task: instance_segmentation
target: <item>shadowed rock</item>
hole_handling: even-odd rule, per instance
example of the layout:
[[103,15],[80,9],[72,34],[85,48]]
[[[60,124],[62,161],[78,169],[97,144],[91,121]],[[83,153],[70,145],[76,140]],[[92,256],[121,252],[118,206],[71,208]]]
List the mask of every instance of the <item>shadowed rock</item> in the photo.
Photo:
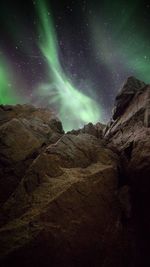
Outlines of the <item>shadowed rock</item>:
[[1,166],[0,173],[0,193],[3,204],[0,209],[0,263],[2,267],[13,266],[19,266],[28,267],[32,266],[73,267],[82,266],[93,267],[137,267],[150,266],[149,254],[150,236],[150,217],[149,213],[150,193],[150,136],[149,121],[150,86],[143,83],[132,77],[129,77],[116,99],[115,109],[113,119],[106,127],[100,123],[94,125],[90,123],[78,130],[73,130],[64,134],[61,123],[58,119],[55,119],[49,110],[36,108],[28,105],[6,106],[0,106],[0,162]]
[[49,110],[38,108],[28,105],[5,106],[1,105],[0,116],[0,174],[1,172],[0,181],[0,203],[6,200],[16,187],[24,174],[24,172],[26,169],[45,146],[51,143],[55,143],[64,133],[61,123],[58,119],[54,119],[54,115]]
[[[120,152],[124,158],[123,171],[126,178],[126,182],[130,189],[131,194],[132,206],[133,228],[135,232],[136,254],[136,259],[135,266],[149,266],[150,264],[149,256],[150,236],[150,217],[149,215],[150,191],[150,130],[149,126],[150,116],[150,86],[148,85],[141,88],[137,89],[136,93],[133,94],[132,99],[124,111],[122,115],[116,121],[112,122],[110,127],[107,127],[105,134],[110,146],[117,147]],[[120,94],[120,99],[125,96],[123,91],[123,97]],[[134,87],[133,90],[134,93]]]
[[125,109],[129,104],[132,99],[136,93],[146,85],[145,83],[138,80],[134,77],[130,76],[124,84],[121,90],[117,96],[116,98],[115,105],[113,112],[113,119],[115,120],[122,115]]

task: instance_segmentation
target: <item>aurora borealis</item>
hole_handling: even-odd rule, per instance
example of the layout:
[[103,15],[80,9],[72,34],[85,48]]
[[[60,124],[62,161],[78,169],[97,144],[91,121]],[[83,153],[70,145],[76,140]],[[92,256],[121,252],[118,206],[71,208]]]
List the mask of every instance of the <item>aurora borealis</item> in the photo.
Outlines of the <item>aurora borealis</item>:
[[107,0],[103,1],[79,1],[37,0],[21,2],[15,1],[2,0],[0,4],[1,8],[0,25],[1,36],[0,49],[0,100],[1,104],[30,103],[43,106],[48,106],[55,110],[56,114],[62,121],[65,130],[69,130],[73,128],[77,128],[90,121],[94,123],[98,121],[106,122],[111,113],[114,99],[119,88],[127,77],[133,75],[149,84],[150,62],[150,38],[149,34],[150,20],[150,6],[149,1],[127,1],[119,0],[111,2]]
[[67,77],[64,72],[61,66],[59,61],[57,39],[53,26],[52,19],[51,21],[51,16],[48,16],[48,10],[42,1],[38,1],[37,10],[38,10],[41,41],[40,40],[39,46],[44,57],[46,58],[49,69],[50,78],[48,84],[45,86],[44,84],[39,87],[39,94],[43,95],[43,90],[46,95],[48,90],[49,101],[50,105],[53,104],[57,107],[58,114],[63,123],[64,128],[67,130],[73,129],[75,127],[79,127],[86,123],[90,122],[88,121],[97,122],[100,118],[100,114],[98,106],[98,103],[75,88],[71,82]]
[[3,104],[16,104],[21,102],[21,99],[19,97],[19,93],[18,95],[13,85],[12,72],[10,68],[10,64],[7,63],[6,59],[4,59],[1,55],[0,60],[0,103]]

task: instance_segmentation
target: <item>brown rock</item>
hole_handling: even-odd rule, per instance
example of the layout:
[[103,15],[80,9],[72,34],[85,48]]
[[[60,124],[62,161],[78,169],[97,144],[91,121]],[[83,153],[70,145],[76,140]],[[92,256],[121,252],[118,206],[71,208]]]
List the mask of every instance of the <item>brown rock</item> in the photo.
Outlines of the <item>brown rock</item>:
[[[99,123],[95,125],[90,123],[81,129],[64,134],[61,123],[54,118],[49,119],[49,111],[39,109],[29,106],[0,106],[0,124],[1,142],[0,163],[2,167],[0,171],[0,179],[2,186],[5,182],[9,190],[3,190],[7,196],[0,210],[0,262],[1,266],[51,266],[74,267],[78,266],[113,267],[137,267],[150,266],[149,254],[150,236],[150,217],[149,213],[150,193],[150,138],[149,119],[150,87],[130,76],[116,100],[116,108],[113,119],[105,128]],[[14,180],[18,181],[13,188],[9,188]],[[27,137],[25,143],[23,137],[25,132]],[[33,140],[29,146],[30,139],[29,135]]]
[[150,136],[149,121],[150,99],[150,85],[144,87],[135,93],[132,97],[132,99],[124,111],[121,117],[118,117],[107,129],[105,133],[105,137],[107,138],[107,142],[112,145],[117,147],[126,160],[124,160],[125,163],[123,167],[124,169],[123,171],[126,177],[126,182],[130,189],[130,196],[132,203],[132,212],[133,228],[135,232],[136,253],[136,257],[135,266],[150,266],[149,254],[150,238],[150,217],[149,215],[150,191]]
[[56,117],[52,111],[50,109],[38,108],[28,104],[21,105],[17,104],[19,105],[0,105],[1,110],[0,115],[0,124],[2,124],[14,118],[27,118],[25,119],[37,118],[41,119],[43,122],[48,124],[52,118],[56,118]]
[[82,128],[81,129],[69,131],[67,134],[72,134],[77,135],[81,133],[85,134],[89,134],[94,136],[98,138],[102,138],[103,134],[103,131],[105,127],[105,125],[99,122],[94,125],[91,123],[89,123]]
[[[129,256],[132,250],[130,239],[130,235],[122,223],[122,213],[116,192],[118,187],[117,171],[118,157],[113,152],[106,148],[95,137],[85,134],[81,134],[77,136],[71,135],[67,135],[61,138],[58,143],[47,148],[47,150],[33,162],[14,195],[5,204],[3,208],[3,213],[7,214],[8,223],[3,225],[0,231],[0,239],[2,250],[1,255],[2,261],[2,265],[9,266],[10,263],[16,266],[31,266],[41,264],[44,260],[44,266],[106,266],[130,266],[131,259]],[[6,234],[9,228],[9,236]],[[95,156],[91,155],[95,152]]]
[[138,80],[134,77],[130,76],[124,84],[121,90],[117,96],[116,99],[115,106],[113,112],[113,119],[115,120],[122,115],[124,111],[129,104],[132,99],[137,92],[138,91],[143,88],[146,84],[145,83]]
[[0,167],[1,171],[0,180],[0,203],[2,203],[6,200],[16,187],[24,174],[25,171],[32,161],[47,144],[51,144],[56,142],[64,133],[61,123],[54,116],[51,111],[47,109],[38,108],[28,105],[19,105],[13,106],[9,105],[5,106],[1,105],[0,114]]
[[24,127],[23,123],[17,119],[12,119],[12,120],[4,124],[0,127],[0,141],[1,147],[0,152],[1,150],[1,156],[5,158],[9,161],[16,162],[22,160],[23,160],[28,156],[30,155],[42,145],[39,141],[28,129]]

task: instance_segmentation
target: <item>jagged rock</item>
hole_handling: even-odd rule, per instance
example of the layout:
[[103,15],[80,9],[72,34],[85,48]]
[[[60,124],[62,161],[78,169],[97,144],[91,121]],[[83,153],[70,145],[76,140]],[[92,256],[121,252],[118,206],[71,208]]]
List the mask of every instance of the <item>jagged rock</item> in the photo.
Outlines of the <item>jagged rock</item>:
[[68,134],[72,134],[77,135],[81,133],[85,134],[89,134],[94,136],[98,138],[102,138],[103,134],[103,129],[104,131],[105,125],[103,124],[98,122],[98,124],[97,122],[94,126],[92,123],[89,123],[86,125],[81,129],[69,131]]
[[35,107],[31,105],[26,104],[22,105],[18,104],[19,105],[0,105],[1,110],[0,117],[0,124],[2,124],[12,119],[13,118],[27,118],[25,119],[37,118],[41,119],[43,123],[47,123],[48,124],[52,118],[56,118],[56,117],[53,112],[49,109]]
[[32,133],[32,132],[27,129],[22,122],[17,119],[14,118],[0,127],[0,148],[1,158],[9,162],[10,161],[15,162],[23,160],[28,156],[32,154],[42,145],[42,142],[35,137]]
[[150,192],[150,147],[150,130],[149,126],[150,114],[149,112],[150,108],[150,85],[145,86],[134,94],[128,106],[124,111],[121,117],[120,117],[109,126],[105,132],[105,136],[110,145],[117,147],[122,155],[124,155],[125,163],[123,172],[125,173],[126,183],[130,187],[130,191],[132,202],[132,212],[133,228],[135,232],[136,248],[137,253],[136,257],[135,266],[149,266],[150,264],[149,256],[150,234],[150,218],[149,214]]
[[9,105],[5,106],[1,105],[0,116],[0,167],[2,175],[0,177],[0,203],[6,200],[9,195],[11,194],[18,184],[27,167],[31,164],[32,160],[36,157],[43,148],[47,144],[55,143],[64,133],[61,123],[54,116],[49,110],[38,108],[28,105],[19,105],[13,106]]
[[115,120],[122,115],[124,111],[129,104],[132,99],[136,93],[146,85],[145,83],[138,80],[134,77],[130,76],[124,84],[121,90],[117,96],[116,99],[115,106],[113,112],[113,119]]
[[148,85],[143,88],[143,89],[139,91],[135,94],[130,102],[130,104],[124,111],[121,117],[120,117],[116,120],[110,123],[108,127],[106,127],[105,133],[105,137],[109,137],[108,138],[110,141],[112,136],[113,138],[113,142],[116,146],[117,145],[119,144],[118,148],[121,149],[121,142],[123,146],[124,145],[130,142],[131,142],[137,138],[141,137],[141,132],[143,129],[145,133],[145,127],[148,127],[149,116],[149,112],[150,106],[149,107],[150,95],[150,86]]
[[[150,266],[149,252],[150,238],[150,217],[149,213],[150,193],[150,130],[149,126],[150,116],[150,86],[130,77],[117,97],[115,110],[113,118],[106,127],[99,123],[95,125],[90,123],[81,129],[72,131],[64,134],[61,123],[51,115],[49,110],[38,109],[34,107],[25,105],[9,106],[0,106],[0,134],[1,138],[0,163],[0,180],[1,184],[0,189],[4,192],[3,201],[0,211],[0,263],[2,267],[13,266],[21,266],[25,267],[36,266],[57,266],[74,267],[78,266],[113,267],[137,267]],[[25,142],[24,135],[29,136]],[[15,187],[11,184],[16,180]]]
[[113,154],[110,149],[105,148],[103,142],[92,136],[87,134],[79,134],[78,136],[67,134],[60,138],[60,140],[56,143],[47,147],[45,151],[38,156],[33,162],[26,173],[19,186],[17,190],[13,195],[3,207],[4,213],[7,214],[7,218],[12,214],[16,214],[18,203],[19,205],[18,211],[20,215],[22,209],[24,212],[23,203],[28,206],[26,195],[27,194],[35,190],[38,186],[46,181],[50,178],[56,178],[60,176],[65,172],[65,168],[86,168],[93,163],[100,162],[100,166],[106,165],[106,162],[109,167],[109,164],[113,166],[113,164],[117,167],[117,156],[114,152]]
[[[10,263],[16,266],[35,266],[44,262],[44,266],[112,266],[130,266],[131,259],[128,256],[132,250],[130,243],[131,236],[122,224],[122,209],[118,201],[117,191],[118,185],[117,171],[118,165],[118,156],[109,149],[105,148],[102,142],[91,135],[85,134],[80,134],[77,136],[70,134],[62,137],[55,145],[50,145],[32,164],[22,180],[16,191],[3,207],[3,226],[0,231],[0,239],[2,250],[1,255],[2,261],[2,265],[9,266]],[[9,227],[9,236],[6,234]]]

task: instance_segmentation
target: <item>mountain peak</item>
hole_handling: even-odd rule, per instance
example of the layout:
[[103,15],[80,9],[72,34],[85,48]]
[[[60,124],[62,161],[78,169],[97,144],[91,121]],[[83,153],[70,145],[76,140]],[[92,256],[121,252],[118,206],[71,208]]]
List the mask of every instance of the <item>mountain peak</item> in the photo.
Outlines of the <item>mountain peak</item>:
[[115,105],[113,111],[113,119],[115,120],[119,117],[121,116],[125,109],[128,105],[132,99],[134,95],[144,87],[147,85],[142,81],[139,80],[133,76],[131,76],[127,78],[127,79],[124,83],[121,89],[116,97],[115,101]]

